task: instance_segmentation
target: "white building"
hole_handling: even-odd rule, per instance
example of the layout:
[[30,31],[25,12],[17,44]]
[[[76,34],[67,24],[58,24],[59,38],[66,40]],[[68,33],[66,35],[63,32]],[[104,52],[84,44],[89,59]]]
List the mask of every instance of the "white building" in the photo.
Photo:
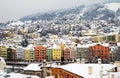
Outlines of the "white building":
[[4,58],[0,57],[0,71],[3,71],[5,66],[6,66],[6,64]]

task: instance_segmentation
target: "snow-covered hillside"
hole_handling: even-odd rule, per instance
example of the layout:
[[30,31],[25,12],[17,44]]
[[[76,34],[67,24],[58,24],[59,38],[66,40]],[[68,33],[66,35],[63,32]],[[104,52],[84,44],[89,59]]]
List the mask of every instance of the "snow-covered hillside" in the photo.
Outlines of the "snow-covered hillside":
[[95,4],[87,6],[80,6],[68,9],[56,11],[42,14],[40,13],[24,17],[19,20],[25,21],[32,20],[32,21],[41,20],[53,20],[57,19],[57,20],[61,19],[63,21],[67,20],[65,19],[70,19],[70,20],[74,18],[77,18],[85,20],[93,20],[95,19],[104,20],[119,19],[115,17],[119,17],[120,15],[120,3],[104,3],[106,4],[102,3],[98,3],[100,4]]
[[106,3],[105,6],[106,8],[115,12],[119,9],[120,9],[120,3]]

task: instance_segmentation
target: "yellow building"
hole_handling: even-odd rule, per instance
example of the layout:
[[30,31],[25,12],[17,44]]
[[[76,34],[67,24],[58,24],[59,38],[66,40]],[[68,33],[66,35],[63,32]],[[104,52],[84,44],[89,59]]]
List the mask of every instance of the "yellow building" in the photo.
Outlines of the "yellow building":
[[30,59],[30,50],[29,49],[25,49],[25,61],[28,61],[29,63]]
[[118,34],[114,36],[116,37],[115,38],[116,42],[120,42],[120,35]]
[[0,56],[4,58],[6,61],[7,57],[7,47],[3,45],[1,45],[0,48]]
[[52,48],[52,56],[53,60],[61,61],[62,51],[60,47],[58,45],[54,44]]
[[95,36],[94,38],[95,42],[101,42],[106,40],[106,36]]
[[60,44],[59,45],[61,49],[62,50],[63,50],[65,46],[66,45],[62,43]]
[[39,38],[40,36],[40,34],[38,33],[33,33],[31,34],[32,38]]
[[7,37],[11,37],[12,33],[11,35],[11,32],[7,32]]

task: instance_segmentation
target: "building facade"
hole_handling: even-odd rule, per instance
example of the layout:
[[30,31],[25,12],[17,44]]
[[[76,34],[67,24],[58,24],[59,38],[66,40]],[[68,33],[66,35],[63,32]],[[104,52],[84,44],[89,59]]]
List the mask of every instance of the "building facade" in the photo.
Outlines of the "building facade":
[[34,48],[31,48],[30,51],[30,61],[33,62],[34,60]]
[[23,47],[22,46],[18,46],[15,50],[16,50],[16,60],[20,61],[24,61],[25,57],[24,59],[24,53],[25,55],[24,51],[25,52]]
[[73,46],[71,46],[70,49],[70,59],[73,60],[77,59],[78,58],[77,55],[77,48]]
[[[91,46],[89,48],[89,56],[92,56],[92,60],[97,61],[98,58],[101,58],[103,62],[104,61],[108,61],[109,59],[109,54],[110,56],[109,51],[109,47],[104,46],[100,44],[95,44],[97,45]],[[88,58],[89,58],[89,57],[88,56]]]
[[40,62],[38,61],[42,61],[46,59],[46,47],[45,47],[41,45],[37,46],[34,48],[34,60]]
[[80,76],[75,74],[63,69],[59,68],[50,68],[50,75],[53,76],[55,77],[53,78],[83,78]]
[[25,49],[25,55],[24,53],[25,57],[25,61],[29,62],[30,60],[30,50],[29,49]]
[[71,52],[69,47],[65,47],[64,50],[64,54],[63,52],[64,56],[64,60],[67,61],[70,59],[70,52]]
[[52,54],[53,60],[60,61],[61,61],[62,54],[62,50],[61,49],[58,45],[54,44],[52,48]]
[[52,59],[52,47],[48,47],[50,48],[47,48],[46,53],[46,59],[47,61],[51,61]]
[[12,61],[12,49],[13,48],[9,47],[7,49],[7,60]]
[[86,46],[84,45],[80,45],[82,46],[78,46],[77,49],[77,57],[80,59],[87,59],[88,53],[87,55],[88,51],[88,48],[86,44]]
[[0,48],[0,56],[4,58],[6,61],[7,59],[7,47],[3,45],[1,45]]
[[12,48],[12,60],[15,61],[16,60],[15,56],[16,58],[16,52],[15,48]]

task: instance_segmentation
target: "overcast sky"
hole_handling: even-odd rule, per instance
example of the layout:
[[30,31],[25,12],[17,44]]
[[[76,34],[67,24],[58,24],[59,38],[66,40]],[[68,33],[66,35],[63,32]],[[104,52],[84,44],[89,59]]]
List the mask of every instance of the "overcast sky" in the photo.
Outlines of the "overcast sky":
[[92,4],[98,2],[102,2],[106,0],[0,0],[0,22],[5,22],[9,21],[14,20],[14,21],[19,19],[24,16],[33,14],[37,13],[46,12],[48,11],[60,9],[73,7],[76,6],[86,4],[84,5]]

